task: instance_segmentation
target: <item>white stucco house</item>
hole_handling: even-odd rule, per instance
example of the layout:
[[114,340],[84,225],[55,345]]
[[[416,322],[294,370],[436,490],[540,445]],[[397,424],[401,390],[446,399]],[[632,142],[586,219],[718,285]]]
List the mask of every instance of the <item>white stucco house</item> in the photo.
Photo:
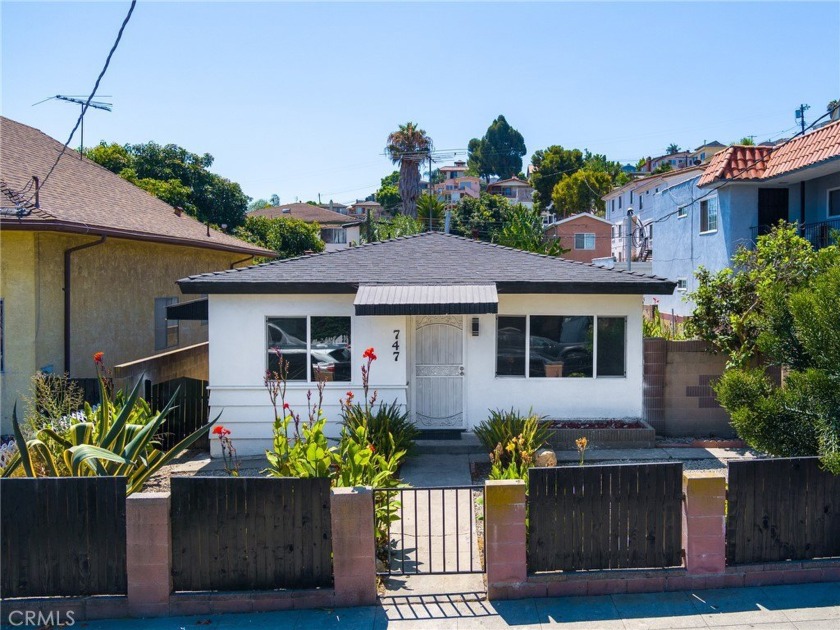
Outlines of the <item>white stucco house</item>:
[[210,408],[231,431],[240,455],[262,453],[271,443],[273,414],[264,380],[267,369],[276,369],[276,349],[291,363],[287,401],[305,417],[307,391],[316,391],[315,369],[327,375],[324,410],[329,420],[328,434],[338,436],[340,401],[351,390],[358,400],[362,395],[361,367],[365,348],[376,349],[370,382],[380,401],[404,404],[420,430],[467,430],[488,416],[488,409],[516,407],[557,418],[641,417],[643,400],[642,295],[673,293],[675,283],[655,276],[612,270],[558,258],[549,257],[433,232],[228,271],[193,276],[178,281],[183,294],[206,295],[209,322]]

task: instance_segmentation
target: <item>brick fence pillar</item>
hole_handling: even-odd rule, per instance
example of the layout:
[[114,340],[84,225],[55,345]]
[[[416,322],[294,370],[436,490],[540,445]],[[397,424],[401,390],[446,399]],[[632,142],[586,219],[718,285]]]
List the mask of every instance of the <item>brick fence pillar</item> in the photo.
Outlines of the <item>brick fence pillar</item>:
[[336,606],[363,606],[376,604],[377,598],[375,544],[375,529],[373,511],[373,490],[367,486],[353,488],[334,488],[331,492],[331,517],[334,581]]
[[719,472],[686,470],[683,474],[683,490],[685,497],[683,516],[683,544],[686,554],[686,569],[688,574],[721,574],[725,572],[725,518],[726,478]]
[[170,493],[136,493],[126,498],[127,587],[128,609],[130,615],[140,617],[165,616],[169,614],[169,600],[172,589],[172,571],[170,515]]
[[515,598],[518,589],[527,581],[526,546],[526,490],[524,480],[490,480],[485,482],[485,557],[488,600]]

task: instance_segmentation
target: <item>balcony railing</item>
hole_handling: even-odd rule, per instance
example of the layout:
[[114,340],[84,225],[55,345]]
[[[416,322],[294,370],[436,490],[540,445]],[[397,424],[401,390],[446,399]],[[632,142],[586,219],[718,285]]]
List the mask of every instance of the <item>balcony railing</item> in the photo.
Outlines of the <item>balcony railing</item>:
[[[815,249],[820,249],[829,246],[835,242],[835,237],[840,235],[840,217],[824,221],[809,223],[802,225],[800,229],[800,233],[804,238],[810,242]],[[767,225],[762,225],[750,227],[751,232],[750,247],[754,246],[758,237],[769,233],[773,226]]]

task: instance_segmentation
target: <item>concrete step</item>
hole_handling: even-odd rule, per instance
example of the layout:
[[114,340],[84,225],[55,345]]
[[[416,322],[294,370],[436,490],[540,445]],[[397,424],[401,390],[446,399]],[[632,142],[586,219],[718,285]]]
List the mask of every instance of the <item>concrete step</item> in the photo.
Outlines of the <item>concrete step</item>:
[[459,440],[416,440],[412,454],[418,455],[425,454],[449,454],[453,455],[460,454],[486,454],[485,450],[473,432],[463,432]]

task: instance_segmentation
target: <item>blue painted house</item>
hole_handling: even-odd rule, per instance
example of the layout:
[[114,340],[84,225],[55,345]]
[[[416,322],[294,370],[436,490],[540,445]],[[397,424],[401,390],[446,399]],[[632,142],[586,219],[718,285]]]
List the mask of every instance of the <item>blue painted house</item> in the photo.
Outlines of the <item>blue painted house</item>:
[[[716,271],[730,266],[732,256],[740,246],[752,247],[757,237],[782,220],[799,223],[801,234],[818,248],[831,244],[832,230],[840,230],[840,120],[829,124],[779,146],[731,146],[713,156],[708,165],[639,180],[633,183],[632,260],[652,262],[652,273],[678,282],[674,295],[657,297],[662,316],[684,317],[691,314],[694,305],[685,299],[686,294],[696,288],[695,273],[700,266]],[[612,213],[610,199],[607,204],[607,217],[617,226],[625,215],[630,191],[622,191],[626,196],[623,211]],[[615,245],[621,249],[626,243],[625,227]],[[645,304],[654,304],[654,297],[648,296]],[[605,197],[615,196],[618,190]]]

